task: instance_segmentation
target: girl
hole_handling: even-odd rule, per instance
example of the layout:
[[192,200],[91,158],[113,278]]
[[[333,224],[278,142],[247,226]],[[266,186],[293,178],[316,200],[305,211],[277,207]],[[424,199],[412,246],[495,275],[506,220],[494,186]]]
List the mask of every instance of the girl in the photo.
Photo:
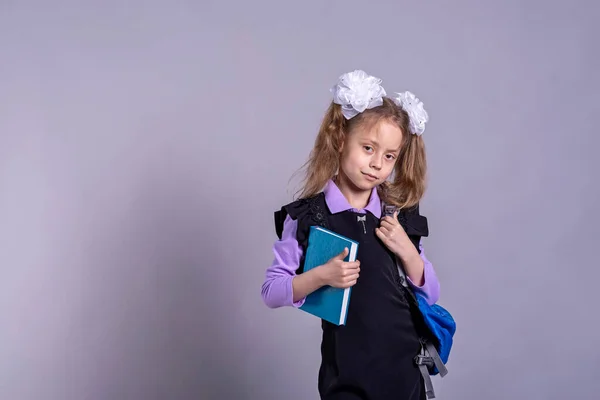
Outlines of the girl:
[[[307,165],[307,173],[300,199],[284,206],[276,214],[276,228],[279,239],[273,246],[274,262],[267,270],[262,289],[263,300],[270,309],[285,306],[300,307],[308,295],[324,285],[340,288],[353,287],[346,323],[341,327],[322,320],[323,331],[318,386],[321,399],[417,400],[425,398],[423,380],[414,359],[421,349],[404,282],[396,263],[402,263],[411,290],[420,291],[431,305],[439,298],[439,285],[434,269],[425,256],[419,237],[428,235],[426,219],[418,214],[418,204],[425,191],[426,160],[422,134],[428,117],[421,102],[408,91],[390,99],[381,85],[381,80],[358,70],[343,75],[332,89],[333,99],[322,123]],[[323,265],[302,274],[302,265],[310,226],[325,223],[329,229],[359,242],[357,262],[343,262],[348,250]],[[382,203],[402,209],[402,220],[409,233],[400,224],[397,211],[391,216],[382,216]]]

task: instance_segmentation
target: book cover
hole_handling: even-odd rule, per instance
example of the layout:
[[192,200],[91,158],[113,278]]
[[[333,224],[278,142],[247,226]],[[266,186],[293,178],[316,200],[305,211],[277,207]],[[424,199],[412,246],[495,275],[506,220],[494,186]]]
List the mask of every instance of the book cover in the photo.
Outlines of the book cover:
[[[305,257],[304,268],[305,273],[311,269],[326,263],[332,258],[342,253],[346,246],[349,251],[344,261],[351,262],[356,260],[359,243],[322,227],[312,226],[310,229],[307,249]],[[345,325],[347,313],[350,302],[351,288],[336,288],[326,285],[309,294],[300,309],[337,325]]]

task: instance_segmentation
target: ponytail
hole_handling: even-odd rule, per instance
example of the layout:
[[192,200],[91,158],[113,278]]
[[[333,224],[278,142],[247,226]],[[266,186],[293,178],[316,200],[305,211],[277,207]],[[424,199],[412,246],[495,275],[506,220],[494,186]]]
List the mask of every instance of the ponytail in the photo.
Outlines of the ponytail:
[[315,141],[313,149],[305,166],[307,168],[302,191],[299,198],[309,198],[320,192],[326,184],[328,180],[334,177],[339,167],[340,153],[340,149],[346,133],[346,129],[347,121],[342,113],[341,106],[332,102],[326,112]]
[[401,208],[408,208],[416,206],[424,195],[426,188],[427,162],[424,142],[421,136],[411,134],[406,137],[406,142],[403,146],[393,174],[393,180],[380,186],[379,194],[383,201]]

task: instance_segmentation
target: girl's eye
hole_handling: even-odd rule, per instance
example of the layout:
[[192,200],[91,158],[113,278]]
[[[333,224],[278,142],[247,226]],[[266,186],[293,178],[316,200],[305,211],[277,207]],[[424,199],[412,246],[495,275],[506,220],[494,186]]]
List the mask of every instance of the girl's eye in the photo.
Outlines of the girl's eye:
[[391,160],[395,159],[395,155],[391,154],[388,154],[386,157],[389,159],[387,160]]
[[372,147],[370,146],[364,146],[364,148],[367,152],[371,152],[372,151]]

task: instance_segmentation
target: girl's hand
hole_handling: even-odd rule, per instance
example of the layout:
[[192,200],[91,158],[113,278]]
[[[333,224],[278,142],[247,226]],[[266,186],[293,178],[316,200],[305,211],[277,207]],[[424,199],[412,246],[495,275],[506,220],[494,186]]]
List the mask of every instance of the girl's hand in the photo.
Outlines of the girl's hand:
[[376,234],[388,248],[391,251],[399,258],[405,262],[419,258],[419,254],[415,247],[401,225],[398,220],[398,211],[394,211],[393,217],[386,216],[381,220],[380,227],[376,228]]
[[323,284],[338,288],[347,288],[355,285],[359,276],[360,267],[360,261],[348,262],[343,261],[348,254],[348,248],[345,248],[343,252],[334,257],[325,264],[318,267],[321,279]]

